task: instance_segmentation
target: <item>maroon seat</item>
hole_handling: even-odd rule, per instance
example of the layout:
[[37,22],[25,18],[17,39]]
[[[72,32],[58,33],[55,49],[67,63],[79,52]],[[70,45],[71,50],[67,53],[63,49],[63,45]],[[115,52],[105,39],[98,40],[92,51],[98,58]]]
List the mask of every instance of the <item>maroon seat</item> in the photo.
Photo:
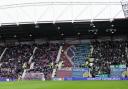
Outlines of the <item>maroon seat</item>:
[[72,75],[72,71],[70,70],[58,70],[57,72],[57,76],[58,78],[71,77]]

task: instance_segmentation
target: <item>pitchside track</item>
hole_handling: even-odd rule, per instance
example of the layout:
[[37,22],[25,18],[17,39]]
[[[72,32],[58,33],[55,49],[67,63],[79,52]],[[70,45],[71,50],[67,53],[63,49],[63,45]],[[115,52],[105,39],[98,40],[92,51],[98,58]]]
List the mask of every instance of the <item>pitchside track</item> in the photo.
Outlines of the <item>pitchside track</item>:
[[0,89],[128,89],[128,81],[17,81],[15,82],[0,82]]

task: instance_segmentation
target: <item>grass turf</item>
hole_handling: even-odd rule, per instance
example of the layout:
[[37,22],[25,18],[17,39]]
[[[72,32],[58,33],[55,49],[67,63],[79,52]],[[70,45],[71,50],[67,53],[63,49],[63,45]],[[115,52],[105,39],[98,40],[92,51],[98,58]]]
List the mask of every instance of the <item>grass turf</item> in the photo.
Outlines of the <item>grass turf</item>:
[[0,89],[128,89],[128,81],[17,81],[15,82],[0,82]]

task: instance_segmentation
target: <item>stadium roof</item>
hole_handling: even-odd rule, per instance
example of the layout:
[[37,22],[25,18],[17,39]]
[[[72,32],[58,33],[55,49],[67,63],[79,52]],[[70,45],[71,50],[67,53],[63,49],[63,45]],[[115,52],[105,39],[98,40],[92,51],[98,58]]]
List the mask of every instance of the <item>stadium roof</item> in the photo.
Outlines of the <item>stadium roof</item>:
[[103,37],[106,36],[127,36],[128,38],[128,20],[126,19],[114,19],[112,22],[108,21],[94,21],[92,26],[90,28],[90,22],[77,22],[71,23],[73,22],[55,23],[57,24],[49,23],[41,23],[34,25],[36,24],[22,24],[18,26],[16,25],[11,25],[1,26],[0,29],[0,42],[1,40],[10,39],[18,39],[19,41],[28,40],[39,38],[45,38],[51,40],[62,40],[64,38],[76,38],[85,39],[89,38],[89,39],[94,37],[103,36]]
[[53,23],[64,22],[68,22],[91,21],[100,21],[121,18],[125,18],[122,8],[120,0],[60,0],[62,1],[58,0],[1,0],[0,3],[0,25],[13,24],[19,24],[42,23]]

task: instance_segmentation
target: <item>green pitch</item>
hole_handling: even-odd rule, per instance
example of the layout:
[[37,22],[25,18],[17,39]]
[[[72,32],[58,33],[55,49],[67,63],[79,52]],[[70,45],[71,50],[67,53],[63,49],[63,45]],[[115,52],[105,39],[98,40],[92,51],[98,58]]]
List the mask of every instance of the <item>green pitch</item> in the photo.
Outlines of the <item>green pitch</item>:
[[17,81],[15,82],[0,82],[0,89],[128,89],[128,81]]

